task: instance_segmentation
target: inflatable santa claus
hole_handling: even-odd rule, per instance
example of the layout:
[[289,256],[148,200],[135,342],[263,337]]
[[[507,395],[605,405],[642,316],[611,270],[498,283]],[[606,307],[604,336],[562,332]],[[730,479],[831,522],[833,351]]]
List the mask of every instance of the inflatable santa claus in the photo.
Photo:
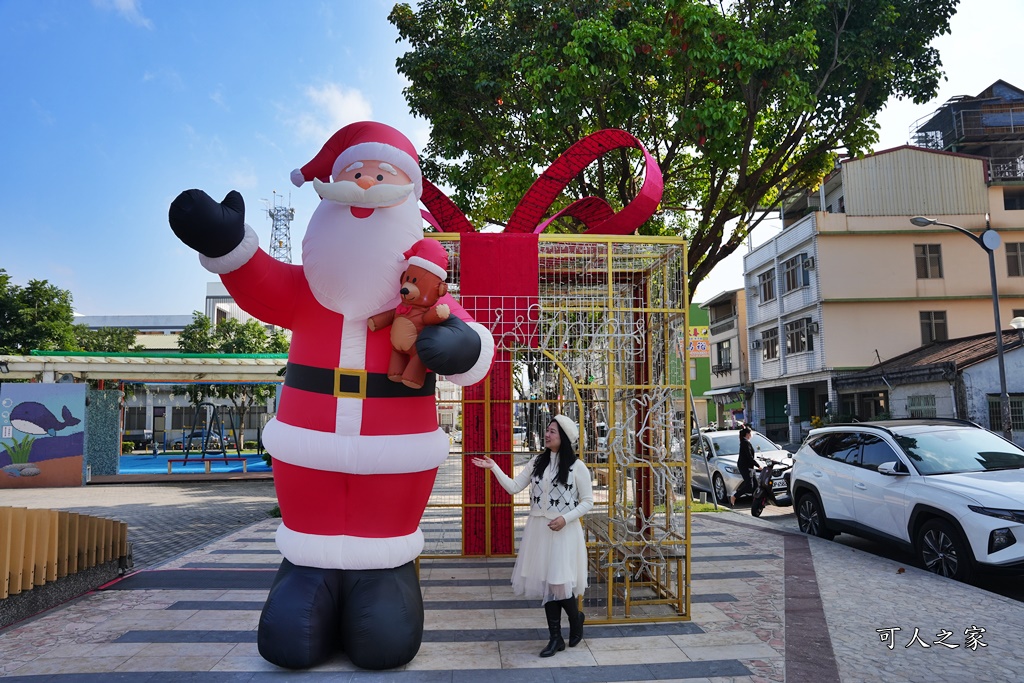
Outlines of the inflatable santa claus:
[[261,320],[293,331],[278,415],[266,425],[263,441],[274,462],[274,482],[283,519],[275,538],[283,559],[259,621],[258,644],[261,655],[273,664],[292,669],[312,667],[342,650],[361,668],[382,669],[404,665],[416,655],[422,638],[424,608],[413,562],[425,544],[419,525],[439,466],[448,455],[449,439],[438,426],[434,390],[436,372],[463,386],[478,382],[489,372],[494,339],[448,294],[441,300],[452,312],[446,321],[422,330],[415,348],[429,371],[422,387],[415,389],[387,378],[392,349],[389,326],[370,331],[366,320],[399,304],[399,281],[408,264],[402,255],[423,237],[419,204],[422,180],[415,149],[404,135],[383,123],[359,122],[340,129],[310,162],[291,174],[296,186],[311,180],[321,199],[304,236],[302,266],[279,263],[259,248],[256,233],[245,223],[243,198],[232,190],[220,204],[200,190],[188,190],[176,198],[168,211],[171,228],[183,242],[199,252],[202,265],[219,276],[241,309]]

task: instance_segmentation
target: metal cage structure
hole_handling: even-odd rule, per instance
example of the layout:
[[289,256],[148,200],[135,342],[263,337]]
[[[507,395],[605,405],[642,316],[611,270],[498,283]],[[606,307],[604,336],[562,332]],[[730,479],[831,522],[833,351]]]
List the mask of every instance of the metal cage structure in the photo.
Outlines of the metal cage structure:
[[526,490],[510,497],[486,471],[473,467],[471,457],[488,454],[512,477],[542,448],[542,433],[553,415],[565,414],[580,424],[579,455],[591,471],[595,494],[595,509],[582,519],[588,546],[590,585],[582,601],[589,623],[682,620],[690,619],[690,524],[688,495],[675,505],[676,490],[689,491],[686,438],[690,421],[686,242],[678,237],[543,235],[536,237],[536,295],[482,295],[463,289],[459,269],[462,244],[459,235],[435,234],[449,252],[449,289],[469,311],[486,311],[497,342],[495,362],[487,379],[462,393],[462,444],[453,443],[453,455],[441,468],[423,522],[428,556],[512,557],[530,508]]

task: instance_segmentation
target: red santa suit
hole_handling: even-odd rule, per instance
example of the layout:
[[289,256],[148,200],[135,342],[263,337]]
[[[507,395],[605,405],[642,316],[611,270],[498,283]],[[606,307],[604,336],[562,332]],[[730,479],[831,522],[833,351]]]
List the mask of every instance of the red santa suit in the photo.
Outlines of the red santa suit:
[[[279,550],[292,564],[329,569],[374,569],[398,567],[416,558],[425,543],[418,525],[430,495],[437,469],[449,453],[449,438],[438,426],[432,372],[421,389],[411,389],[386,377],[391,353],[390,328],[368,331],[367,318],[397,305],[403,253],[423,234],[417,202],[421,184],[415,153],[406,139],[390,139],[374,124],[364,124],[358,135],[337,139],[351,127],[340,130],[309,165],[293,174],[293,179],[326,178],[325,168],[336,174],[354,161],[370,158],[391,163],[412,177],[417,191],[398,207],[371,210],[375,221],[402,222],[392,236],[384,237],[363,210],[324,199],[313,215],[303,244],[303,266],[280,263],[258,248],[258,238],[248,225],[242,243],[228,254],[214,258],[200,256],[203,266],[219,275],[238,305],[258,319],[293,331],[278,415],[267,424],[262,440],[274,460],[274,480],[283,518],[276,537]],[[465,386],[484,379],[493,355],[493,337],[448,294],[438,303],[444,303],[481,338],[479,359],[467,372],[446,378]],[[391,291],[367,297],[363,280],[384,283]]]

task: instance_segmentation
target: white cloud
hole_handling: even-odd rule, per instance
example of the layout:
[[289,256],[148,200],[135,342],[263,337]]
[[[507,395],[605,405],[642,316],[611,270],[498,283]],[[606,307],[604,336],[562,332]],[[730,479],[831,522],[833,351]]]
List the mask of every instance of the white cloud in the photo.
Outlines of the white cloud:
[[151,82],[161,84],[167,86],[176,91],[180,91],[184,90],[184,81],[181,75],[174,69],[165,67],[154,71],[148,70],[143,72],[142,80],[145,84]]
[[304,108],[305,112],[294,116],[288,121],[300,139],[322,144],[339,129],[345,125],[356,121],[372,119],[372,106],[362,92],[356,89],[347,89],[337,84],[329,83],[320,87],[308,86],[303,93],[308,103]]
[[217,90],[210,94],[210,98],[213,102],[226,111],[229,111],[229,107],[225,101],[223,91],[219,88]]
[[137,26],[148,29],[153,29],[153,25],[152,21],[143,15],[140,6],[142,0],[92,0],[94,7],[102,10],[113,11],[119,14],[130,23]]
[[53,125],[56,120],[52,113],[41,105],[36,99],[33,98],[29,100],[33,108],[41,122],[47,125]]
[[241,191],[258,189],[260,181],[258,175],[250,168],[245,169],[235,169],[228,174],[228,185],[233,188]]

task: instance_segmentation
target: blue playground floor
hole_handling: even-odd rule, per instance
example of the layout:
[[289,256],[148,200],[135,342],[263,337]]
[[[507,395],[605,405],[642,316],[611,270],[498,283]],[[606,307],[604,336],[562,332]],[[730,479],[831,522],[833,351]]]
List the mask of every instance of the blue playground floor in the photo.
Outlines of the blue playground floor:
[[[155,455],[121,455],[119,465],[119,474],[167,474],[168,460],[176,460],[186,457],[181,453]],[[235,453],[229,452],[225,454],[217,453],[207,455],[211,459],[222,457],[246,457],[247,472],[270,472],[271,468],[263,461],[262,456],[251,453],[244,453],[240,456]],[[174,474],[206,473],[202,455],[198,453],[189,453],[188,464],[175,462],[172,466]],[[223,462],[211,461],[211,472],[226,473],[239,473],[243,472],[242,461]]]

